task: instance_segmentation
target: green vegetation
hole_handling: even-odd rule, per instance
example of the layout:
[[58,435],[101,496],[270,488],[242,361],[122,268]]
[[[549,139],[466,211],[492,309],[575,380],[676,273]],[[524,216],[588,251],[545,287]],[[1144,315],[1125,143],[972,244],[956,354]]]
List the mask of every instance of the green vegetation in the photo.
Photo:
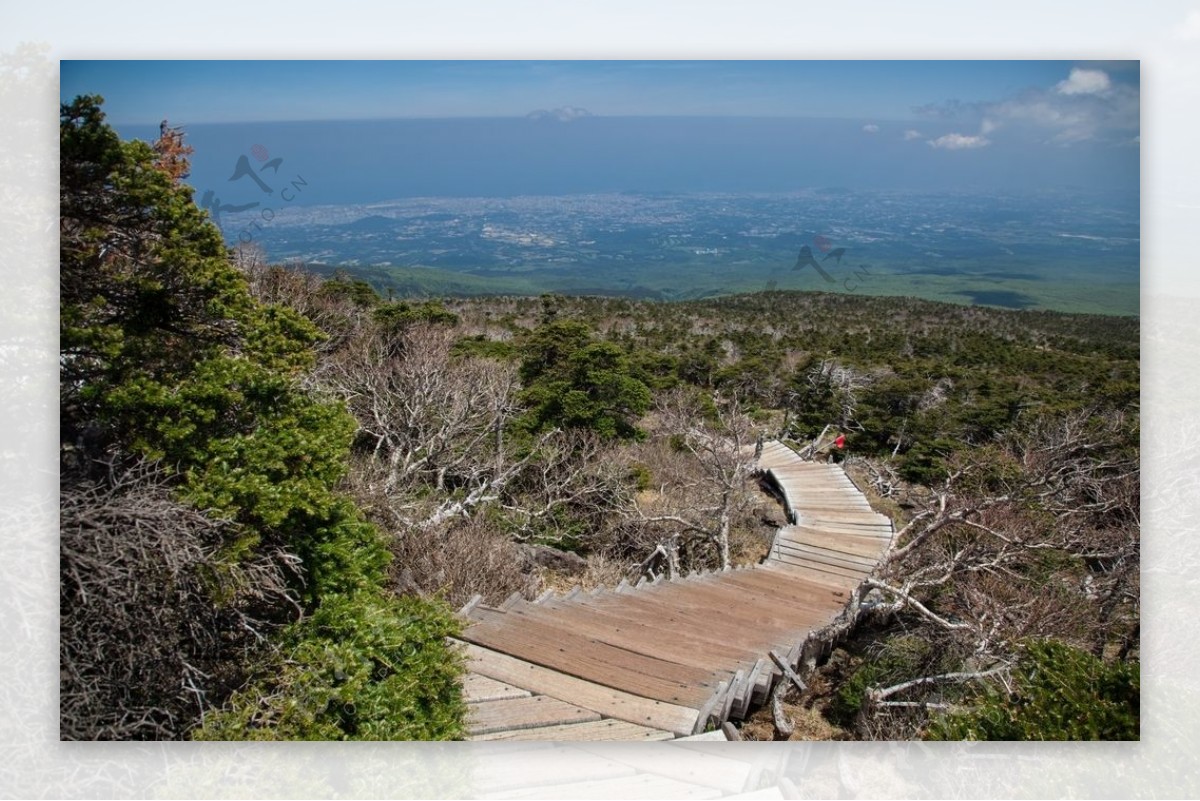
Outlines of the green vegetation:
[[[146,143],[122,143],[104,122],[98,97],[81,97],[62,108],[62,423],[64,494],[105,481],[143,459],[160,463],[181,501],[228,524],[204,573],[221,575],[255,566],[283,577],[280,592],[248,602],[256,641],[270,634],[271,646],[258,647],[234,630],[228,643],[211,642],[205,655],[209,669],[176,680],[176,697],[139,696],[146,687],[98,687],[81,643],[64,637],[65,697],[125,693],[124,705],[143,705],[155,725],[125,734],[179,737],[193,732],[202,707],[210,707],[199,736],[270,738],[453,737],[462,730],[456,661],[442,641],[457,626],[442,606],[424,601],[399,601],[385,588],[389,555],[380,534],[337,487],[345,473],[354,423],[342,405],[319,399],[302,388],[301,377],[314,366],[314,346],[324,335],[293,310],[255,302],[243,276],[230,264],[219,233]],[[64,634],[108,611],[72,588],[72,573],[64,572]],[[211,597],[191,602],[231,605],[229,591],[210,581]],[[226,711],[212,714],[242,677],[250,678]],[[99,643],[101,659],[120,658],[120,642]],[[76,720],[79,736],[105,736],[90,720]],[[111,558],[75,541],[83,561]],[[226,679],[218,686],[204,686],[203,673],[220,672]],[[256,596],[262,588],[242,585],[233,594]],[[128,657],[149,663],[156,653],[144,650]],[[171,575],[149,573],[148,582],[171,582]],[[340,713],[316,708],[337,701]],[[146,626],[163,610],[149,609]]]
[[[790,435],[802,441],[816,436],[829,423],[847,434],[847,455],[889,457],[893,454],[903,477],[926,484],[943,475],[950,455],[984,446],[1018,421],[1041,415],[1057,416],[1084,410],[1095,416],[1125,415],[1129,426],[1125,445],[1136,448],[1136,411],[1139,401],[1139,352],[1137,319],[960,307],[907,298],[867,298],[785,292],[772,292],[679,304],[647,303],[608,298],[560,298],[557,320],[541,334],[528,335],[529,369],[557,355],[543,338],[558,337],[557,347],[577,347],[589,329],[608,333],[605,339],[623,349],[630,374],[658,392],[680,383],[742,397],[753,407],[786,411]],[[542,300],[509,298],[452,303],[464,318],[479,318],[524,338],[530,320],[541,319]],[[477,352],[482,344],[463,343]]]
[[633,422],[650,407],[650,390],[632,374],[629,356],[617,345],[607,342],[594,342],[587,326],[571,321],[552,321],[535,328],[525,340],[520,375],[525,387],[521,397],[529,408],[530,427],[535,431],[554,426],[592,430],[604,438],[639,436]]
[[969,266],[964,272],[947,275],[906,273],[904,266],[875,265],[867,276],[847,268],[838,275],[839,281],[829,285],[809,271],[790,271],[794,253],[781,252],[760,263],[726,262],[683,257],[630,262],[621,270],[606,264],[607,274],[599,277],[590,269],[555,270],[539,268],[479,271],[422,266],[361,266],[339,267],[321,264],[306,265],[306,269],[327,276],[343,270],[371,283],[381,294],[400,298],[530,296],[551,292],[569,295],[602,295],[652,301],[688,302],[769,291],[830,293],[867,302],[880,298],[907,297],[955,305],[976,304],[1009,309],[1018,300],[1028,311],[1054,311],[1077,314],[1137,316],[1141,309],[1137,282],[1096,281],[1089,261],[1055,263],[1055,269],[1036,280],[1008,277],[1001,283],[993,276],[971,274]]
[[1108,664],[1085,652],[1053,640],[1028,642],[1014,677],[1014,686],[1011,694],[992,689],[972,699],[973,707],[968,711],[953,713],[935,719],[926,735],[929,740],[1139,740],[1140,698],[1139,664],[1120,662]]
[[282,632],[279,645],[280,659],[270,672],[239,691],[193,735],[196,740],[268,740],[438,740],[459,736],[465,711],[459,686],[460,666],[448,655],[444,637],[459,627],[447,608],[411,598],[391,599],[377,595],[360,597],[332,597],[324,601],[311,618]]
[[886,686],[904,681],[915,675],[927,675],[943,672],[952,667],[947,654],[940,652],[927,640],[917,636],[901,634],[880,643],[875,653],[865,660],[835,692],[830,708],[830,717],[834,722],[847,727],[852,726],[855,718],[866,705],[868,690],[873,687]]

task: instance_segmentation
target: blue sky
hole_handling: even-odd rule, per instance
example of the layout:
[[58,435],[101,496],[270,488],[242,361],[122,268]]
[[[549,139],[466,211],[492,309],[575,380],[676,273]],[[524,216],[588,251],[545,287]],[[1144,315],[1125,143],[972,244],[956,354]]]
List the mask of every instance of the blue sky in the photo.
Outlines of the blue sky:
[[1114,85],[1137,85],[1137,62],[1085,65],[1059,61],[215,61],[63,61],[61,86],[64,99],[83,93],[103,93],[109,118],[116,123],[143,123],[167,117],[187,124],[294,120],[520,116],[536,109],[577,106],[599,115],[718,115],[916,119],[914,108],[935,104],[999,102],[1025,92],[1051,89],[1076,67],[1103,69]]
[[[557,194],[618,190],[725,191],[784,191],[811,186],[892,189],[999,191],[1072,187],[1113,190],[1136,196],[1139,180],[1139,68],[1137,62],[1001,61],[62,61],[61,97],[101,93],[109,119],[125,137],[153,138],[163,117],[185,128],[194,147],[193,176],[200,186],[222,186],[236,160],[255,142],[319,177],[328,202],[379,200],[406,194]],[[530,126],[523,118],[534,110],[586,109],[594,118]]]

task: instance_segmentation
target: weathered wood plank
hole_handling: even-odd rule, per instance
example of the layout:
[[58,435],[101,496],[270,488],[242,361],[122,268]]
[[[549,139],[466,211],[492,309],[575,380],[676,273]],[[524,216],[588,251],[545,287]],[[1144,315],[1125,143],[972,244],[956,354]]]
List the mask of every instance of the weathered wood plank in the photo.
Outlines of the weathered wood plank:
[[847,519],[836,519],[836,514],[828,511],[801,509],[799,515],[803,520],[823,521],[828,524],[847,528],[852,530],[861,531],[865,534],[876,534],[880,530],[891,530],[891,524],[884,518],[882,519],[873,515],[847,514],[842,516]]
[[[770,632],[792,627],[791,623],[760,619],[753,616],[742,617],[749,613],[743,612],[741,616],[714,616],[711,609],[700,606],[696,598],[677,598],[671,603],[665,603],[655,598],[643,598],[631,599],[629,605],[643,612],[647,612],[656,616],[660,632],[681,631],[692,632],[700,639],[715,637],[733,646],[747,648],[754,651],[758,637],[746,628],[748,621],[757,620],[762,623],[761,632]],[[604,610],[625,613],[626,609],[604,606]]]
[[804,519],[802,519],[795,525],[799,528],[820,532],[828,536],[855,538],[861,543],[868,543],[882,550],[890,542],[894,535],[891,531],[884,529],[869,529],[848,527]]
[[854,555],[876,563],[887,545],[885,538],[865,537],[854,534],[842,534],[821,530],[792,526],[785,530],[781,529],[776,538],[776,542],[789,543],[801,543]]
[[791,574],[765,570],[769,563],[764,563],[751,572],[730,577],[726,580],[730,585],[762,587],[777,603],[785,603],[793,605],[805,605],[815,611],[824,612],[828,610],[840,608],[845,599],[841,591],[821,585],[815,585]]
[[506,611],[512,608],[517,604],[524,600],[522,593],[518,592],[514,592],[508,596],[504,602],[502,602],[498,608],[501,610]]
[[745,671],[738,670],[731,682],[722,704],[722,709],[718,717],[718,723],[724,723],[729,718],[738,693],[743,687],[747,675]]
[[813,555],[794,552],[784,549],[779,549],[772,557],[772,561],[778,564],[799,565],[811,568],[832,575],[860,582],[869,572],[856,566],[848,566],[823,559]]
[[596,711],[606,716],[655,728],[664,729],[678,734],[691,733],[698,715],[697,709],[650,699],[567,675],[508,655],[469,643],[460,643],[469,660],[469,668],[479,674],[534,692],[561,699],[568,699],[577,705]]
[[480,594],[474,594],[468,601],[459,611],[459,614],[465,617],[470,615],[471,611],[483,600],[483,596]]
[[549,696],[540,695],[528,697],[489,701],[468,705],[467,731],[471,737],[495,732],[600,720],[600,714]]
[[845,509],[815,508],[801,505],[798,509],[799,517],[806,520],[820,520],[832,524],[854,527],[877,528],[889,528],[886,523],[877,519],[873,513],[865,514],[858,511]]
[[832,535],[853,537],[865,542],[882,539],[889,539],[894,534],[890,526],[848,526],[839,524],[835,526],[831,523],[829,527],[817,526],[810,522],[792,523],[786,528]]
[[768,653],[772,661],[782,672],[784,678],[792,683],[799,692],[803,693],[807,691],[807,686],[799,676],[792,669],[792,665],[795,663],[790,655],[787,660],[779,656],[776,652],[772,651]]
[[713,615],[711,610],[693,607],[668,607],[657,604],[653,599],[631,599],[619,609],[605,607],[624,614],[630,613],[629,607],[636,605],[639,610],[653,617],[661,638],[664,632],[684,633],[695,638],[715,638],[729,645],[746,649],[750,652],[743,659],[749,663],[761,653],[762,642],[778,640],[794,629],[794,625],[766,625],[751,627],[743,622]]
[[[736,581],[742,576],[730,574],[717,581],[705,584],[683,585],[658,592],[652,591],[645,594],[661,604],[681,607],[691,604],[710,612],[714,609],[720,609],[721,617],[753,623],[773,621],[783,625],[803,624],[809,617],[812,610],[799,603],[791,608],[779,606],[780,594],[787,593],[797,601],[807,597],[817,598],[815,594],[811,595],[802,584],[796,583],[790,588],[755,588],[752,581]],[[724,601],[729,606],[713,606]]]
[[820,583],[847,593],[860,583],[860,578],[841,576],[818,570],[808,565],[780,560],[773,560],[763,568],[783,571],[804,577],[811,582]]
[[561,626],[550,623],[534,622],[523,616],[514,626],[503,620],[490,620],[470,626],[461,635],[462,639],[591,681],[630,691],[642,696],[683,705],[701,703],[720,678],[712,671],[676,664],[651,655],[634,652],[609,644],[598,638],[572,633],[564,620]]
[[611,629],[636,629],[647,637],[664,639],[664,634],[669,632],[671,641],[681,646],[703,652],[714,657],[738,661],[756,658],[755,638],[750,638],[747,643],[732,639],[721,631],[699,626],[664,626],[663,608],[652,605],[637,605],[630,602],[617,606],[598,607],[591,605],[580,606],[577,615],[586,615],[586,620]]
[[689,735],[697,734],[706,726],[708,721],[717,714],[717,710],[723,703],[725,694],[729,691],[729,682],[723,681],[718,686],[711,696],[701,705],[692,731]]
[[841,576],[860,579],[864,578],[869,574],[869,570],[856,565],[848,565],[816,554],[801,552],[780,548],[773,556],[774,560],[789,564],[799,564],[812,567],[815,569]]
[[864,517],[851,520],[834,519],[826,513],[815,513],[801,508],[796,520],[789,525],[821,531],[831,531],[843,530],[847,533],[863,537],[879,537],[890,535],[892,529],[890,525]]
[[834,547],[818,545],[799,540],[780,540],[776,546],[782,551],[792,551],[798,554],[808,554],[821,559],[832,560],[837,563],[868,573],[875,569],[878,564],[878,559],[838,550]]
[[464,700],[468,703],[475,703],[524,697],[530,697],[530,692],[476,673],[468,673],[463,679],[463,688]]
[[662,631],[668,631],[678,628],[685,630],[704,631],[728,638],[731,643],[740,643],[748,636],[754,641],[754,629],[747,629],[748,624],[755,623],[763,632],[794,628],[793,621],[778,621],[741,608],[734,610],[723,610],[723,615],[714,615],[710,607],[699,605],[694,594],[674,594],[660,596],[649,591],[622,597],[620,604],[615,604],[611,598],[592,599],[591,603],[601,610],[633,607],[656,615]]
[[766,667],[767,663],[766,659],[759,658],[747,674],[746,683],[740,692],[740,696],[729,716],[737,719],[744,719],[753,702],[760,675]]
[[615,646],[641,653],[652,653],[655,657],[678,664],[711,670],[717,669],[720,665],[755,658],[755,652],[744,648],[732,648],[718,641],[703,641],[689,635],[690,629],[676,628],[664,631],[660,619],[638,621],[606,614],[593,608],[579,605],[575,608],[559,610],[514,610],[513,614],[535,620],[562,621],[574,632],[601,640]]
[[760,565],[760,570],[784,573],[814,586],[822,586],[836,597],[844,597],[848,600],[847,578],[824,574],[813,571],[807,571],[801,566],[787,563],[777,559],[770,559]]

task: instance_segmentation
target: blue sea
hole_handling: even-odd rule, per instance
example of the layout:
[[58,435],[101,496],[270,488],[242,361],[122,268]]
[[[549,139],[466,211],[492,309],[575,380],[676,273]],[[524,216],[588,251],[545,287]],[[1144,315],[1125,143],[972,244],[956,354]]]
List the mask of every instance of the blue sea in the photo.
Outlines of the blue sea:
[[[589,117],[566,122],[517,118],[287,122],[183,125],[194,151],[191,183],[200,193],[210,191],[227,203],[249,202],[264,191],[237,166],[243,157],[255,169],[263,185],[286,184],[299,177],[305,183],[300,205],[368,203],[409,197],[499,197],[624,192],[788,192],[815,186],[863,190],[1007,192],[1069,189],[1137,202],[1139,149],[1084,143],[1067,148],[1015,142],[974,151],[946,152],[903,137],[908,122],[880,123],[878,133],[864,134],[862,120],[772,118],[631,117]],[[123,136],[152,140],[158,133],[158,121],[145,125],[117,127]]]

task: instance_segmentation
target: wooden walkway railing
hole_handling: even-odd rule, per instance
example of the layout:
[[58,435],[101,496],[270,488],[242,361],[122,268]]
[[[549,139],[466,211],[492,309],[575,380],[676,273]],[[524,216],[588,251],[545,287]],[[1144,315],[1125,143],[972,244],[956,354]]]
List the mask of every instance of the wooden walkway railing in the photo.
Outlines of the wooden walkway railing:
[[705,728],[743,717],[752,705],[765,701],[779,670],[767,656],[773,650],[795,668],[808,633],[829,623],[842,611],[855,588],[875,569],[894,533],[888,518],[875,512],[839,466],[801,461],[786,445],[765,443],[757,467],[781,489],[790,522],[777,532],[767,559],[752,567],[630,585],[528,601],[515,596],[496,608],[473,601],[462,610],[470,622],[462,636],[470,670],[465,685],[471,740],[658,740],[699,735]]

